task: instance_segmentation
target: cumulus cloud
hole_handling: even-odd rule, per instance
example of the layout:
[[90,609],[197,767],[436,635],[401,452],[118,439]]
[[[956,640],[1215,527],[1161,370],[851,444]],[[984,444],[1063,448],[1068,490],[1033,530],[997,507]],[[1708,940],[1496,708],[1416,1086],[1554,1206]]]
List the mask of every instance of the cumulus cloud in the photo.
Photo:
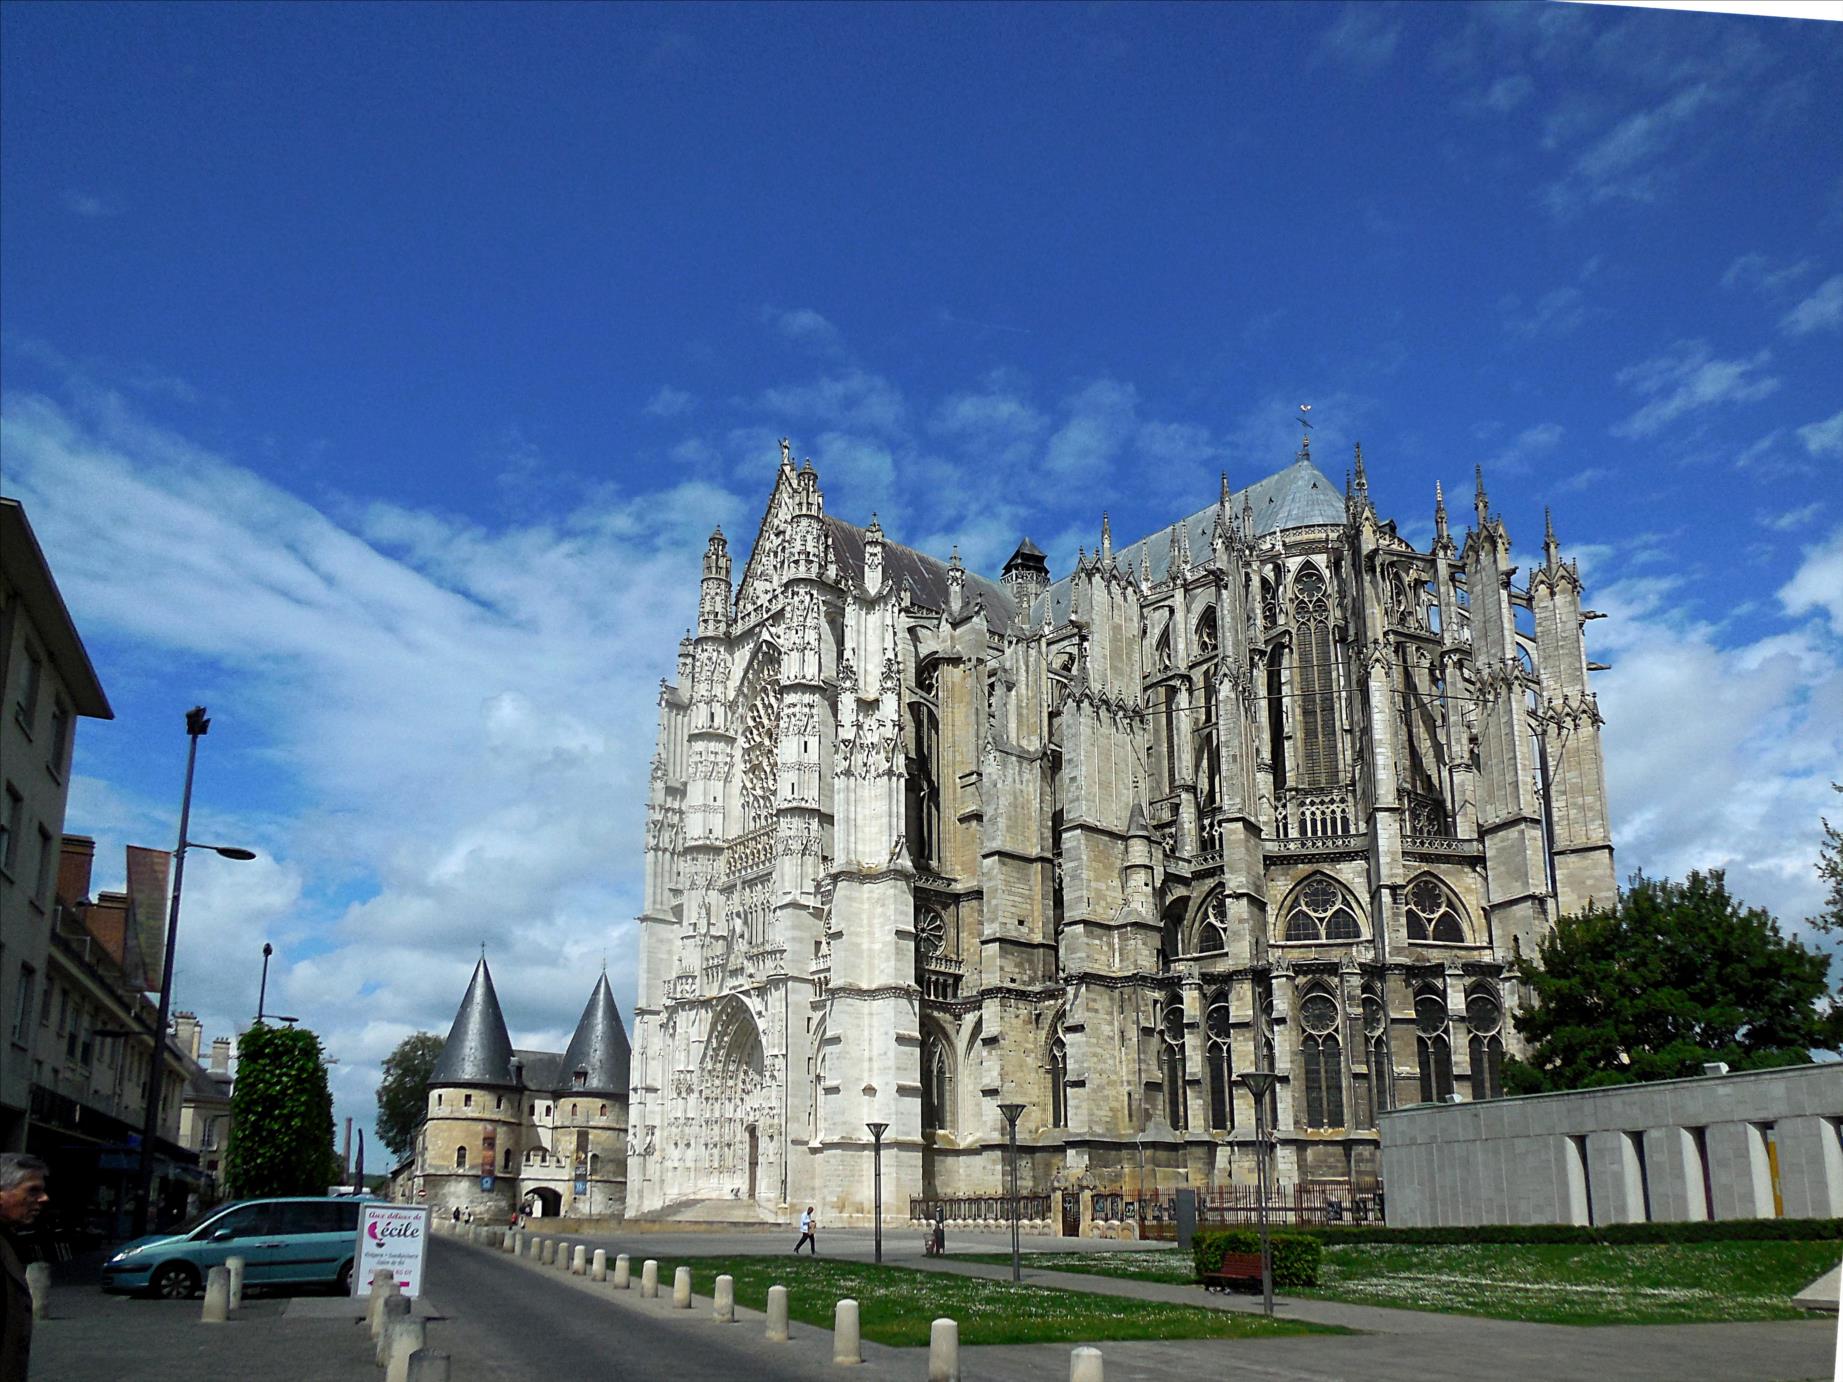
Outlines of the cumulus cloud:
[[1797,435],[1809,454],[1815,457],[1843,457],[1843,410],[1827,419],[1797,428]]
[[1367,70],[1377,70],[1387,65],[1394,55],[1402,33],[1401,25],[1384,6],[1376,4],[1347,4],[1322,38],[1322,50],[1338,61]]
[[1564,435],[1564,429],[1557,423],[1545,422],[1522,429],[1490,458],[1488,465],[1491,470],[1515,473],[1527,471],[1534,462],[1552,454]]
[[1789,615],[1796,616],[1816,612],[1825,616],[1833,633],[1843,638],[1843,528],[1839,528],[1826,542],[1805,550],[1801,564],[1792,578],[1777,592],[1780,602]]
[[1617,436],[1632,438],[1653,435],[1684,414],[1725,403],[1742,403],[1760,400],[1774,393],[1782,383],[1777,377],[1761,373],[1773,357],[1764,349],[1746,361],[1716,359],[1706,341],[1681,341],[1663,354],[1620,371],[1615,380],[1650,401],[1610,430]]
[[1778,295],[1811,269],[1811,261],[1807,259],[1786,263],[1778,263],[1768,256],[1755,251],[1737,257],[1724,272],[1720,282],[1724,289],[1750,288],[1772,295]]
[[822,352],[837,351],[843,345],[843,337],[837,328],[821,314],[811,308],[779,309],[770,307],[764,309],[764,317],[782,338],[792,343]]
[[642,410],[648,415],[661,418],[670,418],[680,416],[690,411],[695,402],[694,396],[687,391],[670,386],[660,386]]

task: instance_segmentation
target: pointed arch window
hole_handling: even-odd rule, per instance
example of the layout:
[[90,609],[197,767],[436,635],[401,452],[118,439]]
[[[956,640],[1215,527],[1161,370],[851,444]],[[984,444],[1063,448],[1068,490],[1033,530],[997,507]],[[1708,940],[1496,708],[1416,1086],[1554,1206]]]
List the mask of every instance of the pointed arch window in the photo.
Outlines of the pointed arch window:
[[1306,786],[1334,785],[1340,774],[1331,606],[1325,577],[1315,566],[1307,565],[1301,570],[1294,583],[1293,613],[1296,632],[1295,674],[1298,716],[1300,780]]
[[925,1031],[922,1049],[922,1126],[924,1131],[951,1132],[953,1123],[954,1087],[951,1051],[948,1044],[933,1027]]
[[1184,1009],[1181,994],[1173,993],[1166,999],[1160,1022],[1161,1066],[1164,1088],[1167,1123],[1175,1132],[1187,1129],[1186,1074],[1184,1044]]
[[1171,671],[1173,665],[1172,634],[1171,624],[1168,619],[1155,640],[1153,661],[1156,671],[1161,672]]
[[910,728],[905,789],[906,833],[912,862],[919,868],[935,868],[938,862],[941,824],[939,774],[939,718],[935,707],[926,701],[914,700],[909,704]]
[[1210,1119],[1211,1130],[1232,1131],[1234,1127],[1233,1066],[1231,1049],[1232,1013],[1227,990],[1217,989],[1208,998],[1205,1023]]
[[1200,954],[1212,954],[1227,951],[1228,930],[1224,897],[1219,891],[1209,899],[1198,922],[1195,945],[1196,952]]
[[1283,936],[1286,943],[1341,942],[1359,940],[1363,934],[1356,902],[1346,889],[1329,875],[1317,873],[1304,880],[1295,891],[1284,910]]
[[1189,902],[1188,897],[1177,897],[1167,904],[1162,918],[1160,946],[1157,957],[1157,966],[1160,973],[1169,972],[1175,965],[1181,950],[1183,922]]
[[1472,1095],[1474,1100],[1496,1098],[1502,1095],[1501,1075],[1504,1049],[1501,1031],[1503,1018],[1501,1002],[1493,991],[1481,986],[1473,990],[1466,1001],[1466,1021],[1470,1030],[1469,1049]]
[[1195,648],[1198,657],[1213,656],[1217,653],[1220,643],[1216,610],[1213,605],[1204,610],[1197,622],[1195,632]]
[[1407,889],[1406,904],[1406,928],[1408,939],[1414,942],[1464,944],[1468,939],[1460,903],[1442,882],[1430,874],[1423,874],[1412,881]]
[[1062,1019],[1059,1015],[1052,1027],[1048,1051],[1048,1065],[1051,1099],[1051,1127],[1066,1128],[1069,1124],[1067,1044]]
[[1299,1009],[1302,1034],[1300,1047],[1305,1093],[1307,1127],[1316,1129],[1339,1128],[1345,1126],[1342,1052],[1338,1032],[1339,1007],[1336,999],[1327,991],[1315,988],[1301,999]]
[[1415,998],[1416,1037],[1421,1099],[1425,1103],[1442,1100],[1454,1092],[1454,1084],[1448,1009],[1444,996],[1434,989],[1423,989]]

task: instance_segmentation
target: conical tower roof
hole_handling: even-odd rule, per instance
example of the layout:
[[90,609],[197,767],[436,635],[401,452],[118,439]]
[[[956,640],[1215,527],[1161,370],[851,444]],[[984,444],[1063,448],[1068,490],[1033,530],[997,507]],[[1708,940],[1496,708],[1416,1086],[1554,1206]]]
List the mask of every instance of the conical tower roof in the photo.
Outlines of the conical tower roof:
[[[607,978],[604,972],[586,1007],[564,1055],[558,1076],[565,1088],[584,1090],[588,1092],[625,1094],[628,1088],[630,1056],[630,1045]],[[576,1081],[577,1070],[585,1071],[585,1081],[579,1085]]]
[[449,1035],[430,1076],[430,1084],[471,1084],[512,1085],[513,1049],[484,955],[478,963]]

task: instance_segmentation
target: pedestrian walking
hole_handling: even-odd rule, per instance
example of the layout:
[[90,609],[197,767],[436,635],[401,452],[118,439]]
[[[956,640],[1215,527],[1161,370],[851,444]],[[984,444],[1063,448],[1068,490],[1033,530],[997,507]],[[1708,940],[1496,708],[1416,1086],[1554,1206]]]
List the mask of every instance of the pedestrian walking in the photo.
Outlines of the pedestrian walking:
[[0,1310],[0,1377],[9,1382],[22,1382],[27,1377],[33,1319],[31,1296],[17,1235],[30,1228],[49,1199],[46,1184],[49,1167],[37,1157],[16,1153],[4,1153],[0,1155],[0,1275],[4,1280],[4,1298]]
[[816,1240],[815,1236],[816,1224],[814,1206],[808,1206],[802,1214],[800,1220],[801,1235],[793,1252],[797,1255],[801,1247],[810,1245],[811,1255],[816,1257]]

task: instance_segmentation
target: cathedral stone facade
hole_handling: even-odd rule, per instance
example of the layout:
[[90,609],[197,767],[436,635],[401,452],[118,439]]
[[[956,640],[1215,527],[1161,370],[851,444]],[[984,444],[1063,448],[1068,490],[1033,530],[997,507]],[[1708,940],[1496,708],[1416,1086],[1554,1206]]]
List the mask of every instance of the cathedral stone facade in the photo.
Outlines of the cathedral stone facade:
[[1223,1187],[1254,1182],[1257,1114],[1241,1072],[1276,1071],[1268,1110],[1279,1182],[1362,1188],[1378,1174],[1377,1112],[1414,1102],[1495,1095],[1519,994],[1518,963],[1562,914],[1615,896],[1596,699],[1589,687],[1580,581],[1548,531],[1539,563],[1519,587],[1507,532],[1479,482],[1471,530],[1455,541],[1437,488],[1432,549],[1419,552],[1371,505],[1361,451],[1340,488],[1302,450],[1292,465],[1122,548],[1101,516],[1098,546],[1058,580],[1026,539],[995,582],[827,514],[817,473],[784,447],[772,496],[739,580],[720,530],[705,550],[697,626],[663,689],[648,808],[628,1160],[630,1215],[703,1199],[752,1201],[764,1218],[812,1203],[835,1222],[870,1213],[874,1122],[888,1125],[881,1147],[885,1217],[907,1218],[911,1198],[1001,1193],[1007,1102],[1018,1102],[1022,1190]]
[[417,1168],[422,1198],[439,1212],[470,1211],[489,1222],[504,1223],[518,1209],[542,1217],[619,1218],[625,1210],[630,1045],[605,974],[600,977],[564,1053],[516,1049],[512,1045],[487,964],[482,955],[430,1077],[426,1116],[418,1135]]

